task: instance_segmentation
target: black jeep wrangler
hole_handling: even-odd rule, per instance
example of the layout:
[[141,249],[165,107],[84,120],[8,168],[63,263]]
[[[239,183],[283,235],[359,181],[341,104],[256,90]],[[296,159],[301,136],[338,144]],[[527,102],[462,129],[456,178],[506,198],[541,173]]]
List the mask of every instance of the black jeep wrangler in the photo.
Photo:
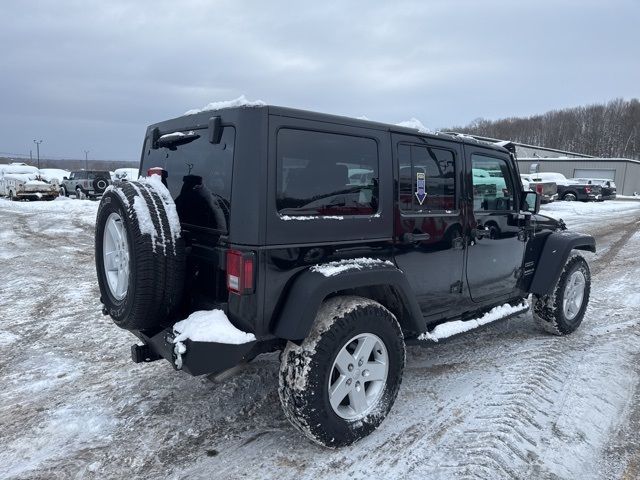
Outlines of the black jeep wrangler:
[[[406,342],[432,338],[447,321],[468,326],[494,307],[506,305],[502,312],[522,312],[531,293],[534,319],[547,331],[561,336],[573,332],[583,320],[590,293],[590,269],[578,250],[596,251],[594,238],[567,231],[563,223],[539,214],[540,197],[534,192],[523,192],[511,145],[499,146],[460,136],[425,134],[411,128],[272,106],[231,108],[188,115],[149,126],[144,142],[140,169],[148,178],[115,185],[106,190],[98,210],[95,242],[97,271],[104,314],[142,341],[131,349],[135,362],[163,359],[191,375],[216,374],[267,352],[282,350],[279,393],[284,410],[292,423],[313,441],[332,447],[347,445],[374,431],[391,409],[401,384]],[[472,175],[473,168],[491,172],[486,178]]]

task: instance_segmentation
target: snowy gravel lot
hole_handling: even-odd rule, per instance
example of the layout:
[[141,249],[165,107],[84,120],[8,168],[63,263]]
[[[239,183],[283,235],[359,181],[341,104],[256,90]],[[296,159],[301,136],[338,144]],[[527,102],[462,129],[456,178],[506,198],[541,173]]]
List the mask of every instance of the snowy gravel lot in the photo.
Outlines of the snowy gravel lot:
[[166,361],[137,366],[130,361],[129,348],[136,338],[116,327],[100,311],[93,259],[93,226],[98,203],[78,200],[14,203],[0,199],[0,478],[183,478],[248,479],[541,478],[640,478],[640,232],[640,202],[620,201],[591,204],[557,202],[542,208],[545,213],[564,218],[569,227],[596,235],[599,251],[589,257],[593,273],[592,300],[582,328],[568,338],[557,338],[538,332],[529,312],[437,344],[409,348],[404,379],[397,402],[379,431],[350,448],[332,451],[311,444],[289,425],[280,409],[277,393],[277,355],[261,356],[237,375],[220,383],[175,372]]

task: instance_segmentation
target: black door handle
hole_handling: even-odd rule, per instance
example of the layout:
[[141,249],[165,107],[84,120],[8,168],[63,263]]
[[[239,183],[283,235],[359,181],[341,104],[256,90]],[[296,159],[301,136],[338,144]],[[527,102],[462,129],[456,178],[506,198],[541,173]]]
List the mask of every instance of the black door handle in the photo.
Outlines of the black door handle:
[[403,234],[402,239],[405,243],[412,243],[421,241],[428,240],[430,239],[430,235],[427,233],[420,233],[416,234],[408,232]]

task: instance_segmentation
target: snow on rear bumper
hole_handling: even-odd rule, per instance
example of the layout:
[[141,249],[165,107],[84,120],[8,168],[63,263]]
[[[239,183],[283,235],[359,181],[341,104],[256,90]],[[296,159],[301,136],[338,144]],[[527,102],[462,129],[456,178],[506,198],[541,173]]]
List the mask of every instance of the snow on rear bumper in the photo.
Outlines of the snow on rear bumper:
[[[173,343],[175,335],[171,327],[154,335],[150,336],[138,331],[132,331],[145,345],[150,351],[152,360],[163,358],[170,362],[176,370],[182,370],[194,376],[219,373],[229,369],[244,361],[253,358],[252,352],[258,341],[253,341],[241,344],[226,344],[222,343],[193,341],[188,339],[178,344]],[[187,348],[181,354],[179,344],[183,344]],[[137,362],[150,360],[139,360],[133,359]]]

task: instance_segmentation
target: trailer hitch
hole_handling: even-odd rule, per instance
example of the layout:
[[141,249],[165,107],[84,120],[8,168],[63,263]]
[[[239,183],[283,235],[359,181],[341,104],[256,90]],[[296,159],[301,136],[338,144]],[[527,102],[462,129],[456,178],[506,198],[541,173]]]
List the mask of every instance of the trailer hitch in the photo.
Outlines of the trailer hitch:
[[139,345],[135,344],[131,346],[131,353],[132,359],[134,363],[146,363],[151,362],[162,359],[162,356],[153,351],[148,345]]

